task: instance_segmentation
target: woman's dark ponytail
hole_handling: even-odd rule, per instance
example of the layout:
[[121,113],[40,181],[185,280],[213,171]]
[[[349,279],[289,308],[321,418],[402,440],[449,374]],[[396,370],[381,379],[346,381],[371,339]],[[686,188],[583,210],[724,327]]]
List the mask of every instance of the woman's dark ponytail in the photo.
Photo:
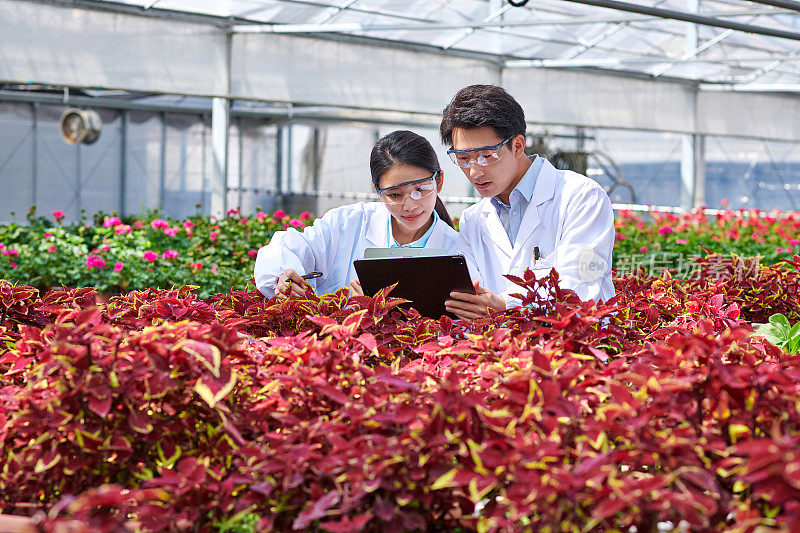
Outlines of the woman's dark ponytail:
[[454,228],[454,224],[444,204],[438,194],[434,208],[440,219],[450,226]]
[[[370,160],[370,167],[373,184],[376,190],[380,187],[380,179],[391,167],[397,164],[406,164],[423,168],[431,173],[440,172],[438,178],[442,179],[440,166],[435,151],[429,142],[423,137],[413,132],[406,130],[398,130],[390,133],[378,140],[371,153]],[[435,208],[438,217],[453,228],[455,226],[441,199],[437,196]]]

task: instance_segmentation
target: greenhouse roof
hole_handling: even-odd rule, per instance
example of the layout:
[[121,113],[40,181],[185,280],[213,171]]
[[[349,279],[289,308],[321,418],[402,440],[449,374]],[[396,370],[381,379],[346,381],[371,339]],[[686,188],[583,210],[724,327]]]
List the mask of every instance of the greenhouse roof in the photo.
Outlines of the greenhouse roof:
[[517,7],[503,0],[123,0],[115,2],[92,2],[134,8],[166,16],[190,13],[219,17],[236,33],[332,34],[349,38],[366,38],[433,48],[448,53],[475,53],[487,56],[505,67],[584,68],[608,70],[654,78],[683,79],[700,83],[702,89],[766,92],[800,92],[800,2],[789,0],[665,0],[638,4],[613,0],[516,0]]

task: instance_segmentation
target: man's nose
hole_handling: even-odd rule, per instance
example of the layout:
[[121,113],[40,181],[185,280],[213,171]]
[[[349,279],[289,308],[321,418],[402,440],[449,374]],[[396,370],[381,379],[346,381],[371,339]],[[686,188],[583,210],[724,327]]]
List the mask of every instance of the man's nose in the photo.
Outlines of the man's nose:
[[469,169],[469,175],[471,178],[480,177],[484,175],[484,171],[482,167],[476,163],[471,163]]

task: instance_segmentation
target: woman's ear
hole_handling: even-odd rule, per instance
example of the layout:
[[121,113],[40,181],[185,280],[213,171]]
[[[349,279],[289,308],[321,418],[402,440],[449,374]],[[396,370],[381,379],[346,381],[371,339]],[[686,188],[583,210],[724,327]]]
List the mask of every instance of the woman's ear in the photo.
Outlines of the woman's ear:
[[443,186],[444,178],[443,180],[444,172],[440,170],[436,179],[437,185],[437,194],[441,193]]

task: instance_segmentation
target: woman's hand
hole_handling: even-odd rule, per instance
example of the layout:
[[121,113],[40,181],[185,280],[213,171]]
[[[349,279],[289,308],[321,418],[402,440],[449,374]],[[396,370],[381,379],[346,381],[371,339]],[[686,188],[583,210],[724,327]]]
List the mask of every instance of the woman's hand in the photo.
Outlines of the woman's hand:
[[364,296],[363,288],[362,288],[359,280],[355,279],[350,282],[350,296]]
[[301,298],[305,296],[305,289],[308,285],[297,272],[292,269],[287,269],[278,279],[276,290],[276,295],[280,298],[286,298],[290,296],[299,297]]
[[478,281],[473,281],[476,294],[453,292],[450,295],[452,299],[445,301],[445,309],[460,318],[472,320],[488,314],[488,309],[491,308],[501,312],[506,309],[505,302],[502,297],[495,294],[481,286]]

